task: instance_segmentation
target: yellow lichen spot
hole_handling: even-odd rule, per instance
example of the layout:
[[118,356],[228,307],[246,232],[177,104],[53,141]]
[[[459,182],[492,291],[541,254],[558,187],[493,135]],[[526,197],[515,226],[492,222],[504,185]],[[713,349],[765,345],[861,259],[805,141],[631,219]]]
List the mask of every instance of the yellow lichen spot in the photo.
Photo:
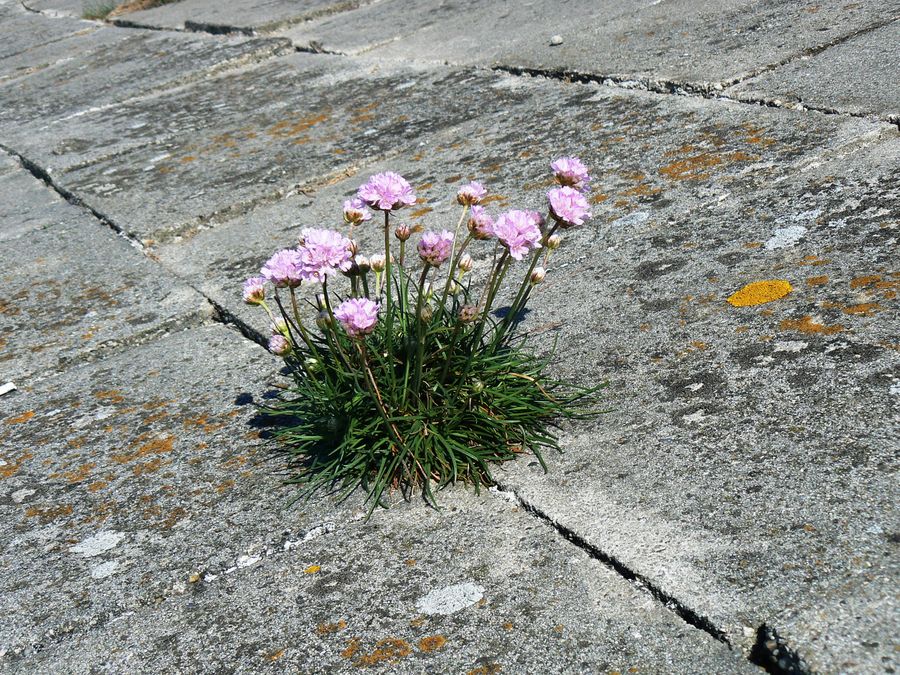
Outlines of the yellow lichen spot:
[[304,570],[305,575],[306,574],[314,574],[318,573],[321,569],[321,566],[317,565],[312,565],[308,567]]
[[320,623],[317,627],[317,633],[321,636],[338,632],[345,629],[348,625],[345,620],[342,619],[335,623]]
[[601,193],[595,193],[591,198],[591,203],[598,204],[603,202],[608,199],[608,195]]
[[444,647],[447,641],[443,636],[439,635],[423,637],[419,642],[419,650],[425,653],[430,653],[438,650]]
[[286,650],[285,649],[281,649],[269,655],[265,658],[271,662],[277,661],[279,659],[283,656]]
[[397,638],[387,638],[377,642],[375,650],[371,654],[363,655],[353,664],[359,667],[377,665],[383,663],[395,663],[408,656],[412,653],[412,649],[407,641]]
[[197,572],[190,574],[188,581],[193,584],[193,583],[197,583],[202,580],[202,575],[198,572]]
[[830,326],[814,322],[811,317],[807,315],[798,320],[790,319],[785,319],[780,322],[779,327],[782,330],[791,330],[807,334],[818,334],[831,335],[843,331],[844,327],[840,324]]
[[824,285],[828,282],[829,278],[827,275],[824,275],[807,278],[806,282],[808,286],[819,286]]
[[513,630],[514,626],[513,622],[507,622],[502,625],[503,629],[508,631]]
[[496,675],[501,672],[502,668],[500,664],[496,663],[489,663],[489,664],[477,667],[467,672],[467,675]]
[[743,247],[749,249],[757,249],[763,246],[762,242],[754,241],[752,242],[747,242],[743,244]]
[[777,300],[789,294],[793,289],[790,283],[785,280],[776,279],[753,282],[738,290],[727,299],[728,303],[735,307],[755,306]]
[[360,647],[361,640],[357,637],[353,637],[347,641],[347,645],[340,655],[346,659],[351,659],[359,651]]
[[414,559],[408,559],[404,561],[407,566],[415,566],[416,564],[416,560]]
[[27,422],[34,417],[35,413],[34,411],[27,411],[19,415],[5,420],[5,424],[10,425],[23,423]]

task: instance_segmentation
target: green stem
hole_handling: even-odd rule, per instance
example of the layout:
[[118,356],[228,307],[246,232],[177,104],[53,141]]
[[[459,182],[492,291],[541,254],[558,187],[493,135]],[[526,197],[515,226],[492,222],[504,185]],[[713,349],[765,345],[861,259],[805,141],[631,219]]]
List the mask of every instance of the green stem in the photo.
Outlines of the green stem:
[[392,280],[392,270],[390,246],[390,236],[389,211],[384,211],[385,268],[386,304],[385,303],[386,321],[386,349],[388,361],[388,369],[391,380],[392,386],[396,385],[394,369],[393,334]]
[[417,341],[417,353],[415,366],[414,389],[417,395],[420,388],[424,354],[424,344],[425,340],[422,332],[425,323],[421,316],[422,307],[424,292],[424,287],[430,267],[429,263],[425,263],[418,283],[418,291],[415,316]]

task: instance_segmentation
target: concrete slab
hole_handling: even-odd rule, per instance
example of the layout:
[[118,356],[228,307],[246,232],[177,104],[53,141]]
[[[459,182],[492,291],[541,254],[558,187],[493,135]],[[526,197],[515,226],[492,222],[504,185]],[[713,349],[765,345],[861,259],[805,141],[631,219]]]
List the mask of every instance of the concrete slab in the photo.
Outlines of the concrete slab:
[[75,34],[94,32],[97,28],[97,24],[76,19],[53,19],[29,12],[16,2],[11,2],[0,7],[4,39],[0,49],[0,74],[5,70],[4,59],[47,45]]
[[436,70],[398,65],[383,65],[299,53],[227,74],[166,95],[129,104],[79,122],[116,139],[119,129],[132,128],[129,136],[154,140],[152,144],[56,174],[56,179],[138,237],[147,240],[169,237],[222,211],[243,212],[259,200],[274,198],[306,182],[324,183],[352,172],[359,163],[388,156],[425,142],[428,134],[457,125],[482,113],[503,110],[524,96],[513,89],[497,90],[489,100],[480,93],[498,78],[490,73],[446,69]]
[[726,90],[727,95],[740,99],[777,101],[823,110],[831,110],[860,115],[875,115],[895,122],[900,121],[900,57],[900,21],[895,21],[883,28],[862,34],[813,56],[793,61],[781,67],[745,81]]
[[352,9],[362,4],[361,0],[315,0],[299,3],[288,0],[243,0],[236,2],[210,2],[206,0],[180,0],[173,3],[147,10],[127,13],[120,18],[133,24],[174,29],[204,30],[212,32],[251,32],[270,29],[302,22]]
[[22,6],[28,10],[36,13],[40,13],[51,18],[65,17],[80,18],[84,18],[85,13],[97,7],[119,4],[115,1],[111,1],[105,5],[99,0],[20,0]]
[[498,494],[486,493],[480,498],[463,490],[445,491],[442,512],[418,502],[400,505],[363,523],[359,500],[337,507],[327,499],[283,510],[289,491],[279,487],[276,465],[250,423],[255,411],[247,402],[262,395],[276,361],[253,343],[218,325],[183,332],[76,369],[17,394],[3,416],[3,576],[0,662],[15,670],[82,673],[97,670],[198,670],[219,664],[233,671],[253,671],[270,663],[303,671],[395,664],[401,671],[469,667],[565,671],[577,650],[579,669],[627,669],[674,672],[756,672],[739,654],[694,628]]
[[225,38],[107,27],[59,41],[49,47],[4,60],[10,65],[7,82],[0,81],[1,122],[0,140],[52,171],[121,150],[129,145],[154,142],[172,122],[156,119],[152,128],[142,128],[136,120],[124,119],[118,127],[110,122],[118,114],[112,109],[118,104],[204,79],[228,69],[264,60],[289,48],[284,40],[270,39]]
[[[340,203],[371,171],[392,168],[404,173],[429,201],[405,216],[430,227],[453,226],[453,186],[477,177],[500,195],[488,208],[540,207],[549,158],[566,153],[581,155],[595,173],[593,225],[569,233],[523,327],[534,331],[537,346],[559,340],[558,372],[587,384],[610,380],[610,414],[595,425],[570,428],[549,476],[526,460],[498,476],[551,519],[637,572],[721,629],[733,643],[750,652],[763,624],[775,628],[815,671],[874,670],[892,662],[892,585],[898,567],[890,533],[896,518],[897,385],[900,375],[892,318],[897,310],[895,255],[900,195],[892,178],[900,165],[900,140],[894,127],[840,117],[544,81],[526,81],[535,101],[555,101],[534,116],[534,104],[509,109],[503,119],[487,117],[432,139],[416,156],[381,163],[309,197],[295,196],[215,227],[190,233],[156,250],[162,262],[262,332],[268,330],[261,315],[240,303],[239,286],[276,247],[292,245],[302,225],[336,223]],[[795,289],[784,299],[757,307],[733,308],[725,299],[748,282],[785,278]],[[377,246],[378,227],[358,228],[363,251]]]
[[415,2],[390,0],[297,26],[282,33],[302,46],[349,53],[368,52],[381,58],[414,59],[461,64],[498,65],[558,72],[576,72],[620,79],[705,86],[720,83],[725,84],[884,21],[900,12],[900,2],[889,0],[841,4],[768,0],[759,3],[748,0],[676,0],[633,3],[607,2],[529,3],[497,2],[474,6],[431,0]]
[[41,379],[77,361],[92,358],[109,347],[140,342],[203,320],[211,313],[207,302],[187,285],[166,274],[129,243],[82,209],[69,204],[21,168],[0,178],[0,190],[16,204],[25,203],[28,208],[0,209],[0,231],[3,241],[0,259],[0,356],[4,381],[13,380],[21,387],[25,380]]

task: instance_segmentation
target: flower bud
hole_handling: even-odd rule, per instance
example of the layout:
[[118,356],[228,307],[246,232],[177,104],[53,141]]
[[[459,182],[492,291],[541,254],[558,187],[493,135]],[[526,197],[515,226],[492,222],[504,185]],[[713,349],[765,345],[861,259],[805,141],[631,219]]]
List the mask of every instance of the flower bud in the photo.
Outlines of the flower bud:
[[347,247],[351,255],[351,256],[355,256],[358,252],[359,248],[357,242],[350,239],[348,247]]
[[331,325],[331,318],[329,313],[325,310],[320,310],[316,318],[316,325],[321,329],[325,329]]
[[476,395],[480,394],[484,391],[485,385],[481,380],[477,379],[473,379],[471,383],[471,389],[472,393]]
[[386,263],[386,259],[384,254],[375,254],[370,257],[369,262],[370,266],[373,271],[377,273],[381,273],[385,269]]
[[284,357],[291,353],[291,346],[288,340],[281,334],[271,336],[268,343],[268,348],[271,353]]
[[369,258],[365,256],[357,255],[355,261],[357,266],[360,273],[364,274],[368,272],[371,268],[371,264]]
[[402,242],[406,241],[410,238],[411,234],[411,229],[408,225],[404,224],[400,224],[395,230],[395,234],[396,238]]
[[265,296],[265,287],[266,279],[263,277],[253,277],[245,280],[243,287],[243,300],[248,304],[254,305],[263,303]]
[[561,238],[559,234],[554,234],[547,239],[546,246],[550,251],[558,249],[561,243]]
[[426,304],[422,306],[420,312],[419,317],[422,321],[426,322],[430,321],[433,316],[433,310],[430,305]]
[[530,282],[532,285],[536,285],[540,283],[544,280],[546,274],[546,270],[542,267],[536,267],[532,272],[530,278]]
[[468,253],[464,253],[459,259],[458,264],[458,268],[461,272],[466,273],[470,272],[473,268],[474,262],[470,255]]
[[285,337],[289,337],[289,330],[287,324],[284,319],[280,318],[274,318],[272,326],[272,331],[273,335],[281,335]]
[[320,293],[321,294],[316,294],[316,305],[320,311],[327,311],[327,304],[326,300],[325,295]]
[[449,287],[448,289],[450,294],[454,296],[458,294],[462,291],[462,287],[455,279],[450,281]]
[[479,316],[479,308],[473,305],[464,305],[459,311],[458,317],[461,322],[465,324],[473,322]]

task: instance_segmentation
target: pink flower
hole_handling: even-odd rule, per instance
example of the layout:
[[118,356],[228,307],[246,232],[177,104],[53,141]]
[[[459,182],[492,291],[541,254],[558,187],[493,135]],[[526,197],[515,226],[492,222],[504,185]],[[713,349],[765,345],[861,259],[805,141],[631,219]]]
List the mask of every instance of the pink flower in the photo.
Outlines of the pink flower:
[[291,352],[291,346],[288,340],[282,334],[275,334],[270,337],[268,343],[268,348],[271,353],[280,356],[285,356]]
[[541,248],[542,233],[538,224],[541,220],[540,214],[532,211],[516,210],[511,210],[500,215],[494,226],[494,233],[502,244],[507,247],[511,256],[517,260],[522,260],[527,251]]
[[377,323],[380,306],[371,300],[364,298],[353,298],[343,302],[335,309],[334,314],[351,337],[360,337],[371,333]]
[[459,188],[457,195],[457,200],[460,205],[474,205],[479,204],[486,194],[486,190],[480,182],[474,181]]
[[294,287],[299,286],[302,280],[300,254],[296,249],[286,249],[277,252],[267,261],[261,270],[262,276],[273,283],[277,287]]
[[585,165],[577,157],[562,157],[552,162],[551,167],[554,172],[556,180],[560,185],[572,187],[579,191],[586,192],[589,188],[591,178]]
[[435,267],[439,266],[450,256],[453,246],[454,234],[446,230],[444,230],[439,233],[429,231],[424,234],[417,247],[420,258],[428,265]]
[[371,219],[372,215],[362,200],[358,198],[354,198],[345,201],[343,205],[343,216],[346,223],[355,225]]
[[475,205],[471,207],[470,216],[468,223],[468,229],[475,239],[484,240],[489,239],[494,236],[493,230],[494,226],[494,221],[490,215],[485,211],[484,207]]
[[265,298],[265,287],[266,279],[260,276],[248,278],[244,283],[242,296],[245,303],[253,305],[261,304]]
[[410,184],[399,174],[392,172],[387,172],[372,175],[366,184],[362,185],[358,190],[358,197],[371,207],[378,210],[387,211],[398,209],[416,203],[416,196]]
[[323,229],[305,228],[301,233],[301,245],[298,250],[300,261],[300,274],[304,280],[321,283],[325,281],[328,276],[335,275],[338,271],[347,272],[352,266],[351,241],[336,231]]
[[564,228],[583,224],[586,218],[591,218],[588,201],[583,194],[571,187],[567,186],[551,190],[547,193],[552,217]]

